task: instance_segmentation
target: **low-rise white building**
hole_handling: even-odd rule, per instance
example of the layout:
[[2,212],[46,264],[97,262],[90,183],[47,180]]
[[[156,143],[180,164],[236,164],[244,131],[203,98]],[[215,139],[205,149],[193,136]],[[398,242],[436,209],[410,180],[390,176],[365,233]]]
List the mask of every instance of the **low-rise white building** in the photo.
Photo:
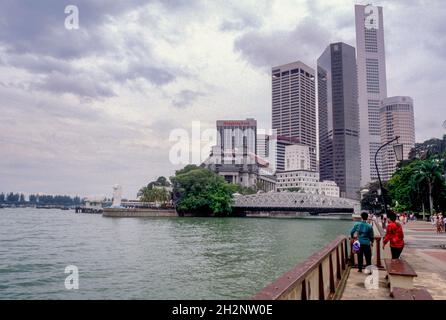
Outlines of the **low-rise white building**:
[[335,181],[325,180],[320,182],[319,183],[319,194],[335,197],[340,197],[340,190]]
[[301,144],[294,144],[285,146],[285,171],[302,170],[311,170],[310,163],[311,165],[310,158],[310,150],[309,146]]
[[327,195],[328,196],[339,197],[339,188],[334,181],[319,181],[319,173],[315,171],[305,170],[293,170],[289,171],[277,172],[277,183],[276,187],[277,191],[285,191],[294,189],[298,188],[300,192],[315,194]]

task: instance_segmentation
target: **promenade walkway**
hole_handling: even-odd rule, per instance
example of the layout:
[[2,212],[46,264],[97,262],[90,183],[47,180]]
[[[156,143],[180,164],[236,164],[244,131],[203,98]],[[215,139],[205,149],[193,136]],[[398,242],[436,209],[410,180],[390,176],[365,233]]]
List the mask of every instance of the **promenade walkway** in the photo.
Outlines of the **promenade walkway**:
[[[446,300],[446,233],[437,234],[430,222],[417,221],[410,222],[404,226],[405,238],[406,246],[402,254],[402,258],[406,260],[411,265],[418,275],[414,280],[414,288],[426,288],[435,300]],[[365,289],[364,279],[369,275],[362,273],[358,273],[356,268],[352,268],[345,284],[345,288],[341,297],[342,300],[384,300],[393,299],[389,297],[389,288],[387,287],[385,278],[386,274],[386,270],[380,270],[379,279],[379,289]]]
[[437,234],[431,223],[420,221],[407,223],[404,228],[405,234],[406,247],[402,255],[415,270],[418,275],[414,281],[414,286],[419,287],[421,286],[426,288],[435,300],[446,300],[446,233]]

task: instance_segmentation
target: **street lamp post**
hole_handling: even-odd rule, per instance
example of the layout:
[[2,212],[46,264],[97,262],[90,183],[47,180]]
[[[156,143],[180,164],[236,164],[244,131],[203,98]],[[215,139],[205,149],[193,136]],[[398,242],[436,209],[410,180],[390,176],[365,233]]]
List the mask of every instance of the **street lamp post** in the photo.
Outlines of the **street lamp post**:
[[[378,150],[376,152],[374,158],[375,166],[377,173],[379,181],[381,193],[382,200],[384,205],[384,212],[387,216],[387,203],[385,191],[382,185],[382,183],[377,163],[377,156],[379,152],[381,149],[395,141],[397,141],[398,142],[399,136],[396,136],[395,138],[380,146]],[[403,146],[404,145],[396,143],[393,147],[395,155],[397,161],[401,161],[403,157]]]

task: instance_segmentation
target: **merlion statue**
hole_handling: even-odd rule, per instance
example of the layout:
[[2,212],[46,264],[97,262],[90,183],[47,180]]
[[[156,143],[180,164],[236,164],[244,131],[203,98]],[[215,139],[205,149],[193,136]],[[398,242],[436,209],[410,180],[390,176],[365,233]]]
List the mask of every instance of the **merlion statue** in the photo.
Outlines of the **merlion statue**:
[[119,185],[114,185],[113,188],[113,200],[112,207],[121,207],[122,189],[123,188]]

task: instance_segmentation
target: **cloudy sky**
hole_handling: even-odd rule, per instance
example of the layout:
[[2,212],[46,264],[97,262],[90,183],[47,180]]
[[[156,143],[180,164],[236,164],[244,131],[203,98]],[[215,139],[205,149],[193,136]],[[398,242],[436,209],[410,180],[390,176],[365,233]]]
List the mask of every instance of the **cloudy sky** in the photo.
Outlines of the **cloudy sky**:
[[[118,183],[123,186],[125,196],[134,198],[139,187],[160,175],[170,176],[180,167],[169,162],[169,152],[176,142],[168,139],[173,129],[183,129],[191,134],[192,121],[200,121],[201,130],[214,127],[216,119],[232,119],[257,118],[259,127],[269,129],[271,100],[269,71],[271,66],[300,60],[314,67],[318,57],[330,42],[342,41],[355,46],[354,2],[349,0],[327,1],[304,0],[288,1],[195,1],[183,0],[149,1],[47,1],[2,0],[0,14],[0,191],[59,193],[74,195],[111,195],[111,185]],[[446,118],[446,36],[446,8],[442,0],[374,1],[384,7],[384,16],[387,63],[388,95],[410,95],[415,99],[416,141],[440,136],[445,132],[441,125]],[[79,29],[68,30],[64,26],[66,16],[64,8],[72,4],[79,8]]]

